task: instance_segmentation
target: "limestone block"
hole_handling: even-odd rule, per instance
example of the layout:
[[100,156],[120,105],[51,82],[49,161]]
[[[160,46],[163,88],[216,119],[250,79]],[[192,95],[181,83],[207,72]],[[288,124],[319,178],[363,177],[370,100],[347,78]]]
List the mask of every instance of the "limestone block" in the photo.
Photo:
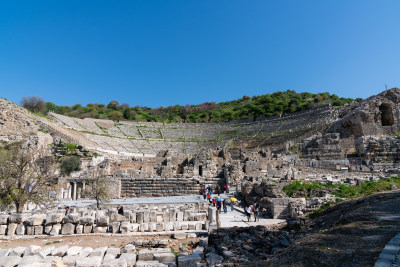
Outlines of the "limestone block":
[[101,216],[103,217],[98,217],[96,223],[97,226],[108,226],[109,224],[109,217],[105,216]]
[[129,231],[135,232],[139,231],[139,229],[140,225],[136,223],[131,223],[131,230]]
[[62,260],[64,265],[64,266],[69,267],[74,267],[76,263],[76,261],[83,258],[81,255],[67,255],[65,256],[64,256]]
[[148,230],[149,232],[153,232],[155,227],[154,228],[154,223],[148,223]]
[[51,251],[50,255],[53,256],[63,257],[66,253],[68,249],[68,248],[67,244],[66,246],[62,246],[54,249]]
[[40,226],[34,226],[34,234],[37,235],[42,235],[43,233],[43,226],[39,225]]
[[50,213],[52,214],[47,214],[46,219],[46,224],[49,225],[54,224],[58,224],[62,222],[60,221],[62,221],[64,217],[64,213]]
[[196,213],[194,216],[194,221],[205,221],[206,219],[206,213]]
[[89,257],[101,257],[101,259],[103,258],[106,251],[107,251],[107,247],[101,247],[94,249],[89,255]]
[[146,223],[141,223],[140,226],[140,231],[143,232],[147,231],[148,229],[148,224]]
[[196,254],[191,254],[193,255],[182,255],[178,256],[178,266],[193,267],[197,267],[197,264],[201,262],[201,258],[200,256]]
[[181,230],[181,227],[179,222],[174,222],[173,225],[173,231],[177,231]]
[[0,257],[7,256],[8,256],[11,251],[11,249],[3,249],[1,250],[0,251]]
[[188,223],[180,223],[180,226],[181,230],[188,230]]
[[5,235],[7,231],[7,225],[0,225],[0,235]]
[[187,235],[186,233],[182,233],[181,231],[180,233],[176,232],[178,233],[174,233],[174,239],[186,239]]
[[30,226],[33,226],[42,225],[46,217],[46,215],[44,214],[34,214],[36,215],[29,216],[25,221],[26,224]]
[[19,224],[24,222],[27,218],[29,214],[25,213],[12,213],[9,217],[9,223],[14,223]]
[[191,222],[189,222],[188,225],[188,230],[195,230],[195,223]]
[[167,267],[169,266],[163,263],[160,263],[157,261],[137,261],[135,266],[138,267]]
[[136,222],[140,224],[144,222],[144,212],[142,211],[138,212],[136,214]]
[[106,254],[104,257],[103,262],[111,261],[117,258],[115,257],[117,256],[110,254]]
[[162,223],[157,223],[156,226],[156,232],[160,232],[164,231],[164,224]]
[[120,229],[121,222],[112,222],[112,233],[117,233],[121,230]]
[[4,225],[8,224],[8,220],[9,216],[8,214],[0,214],[0,225]]
[[113,222],[121,222],[129,220],[124,216],[115,212],[113,212],[112,214],[111,212],[110,221]]
[[102,265],[101,263],[101,267],[128,267],[128,265],[126,259],[120,258],[116,259],[108,260],[106,262],[105,258]]
[[16,235],[25,235],[25,225],[22,223],[18,224],[18,225],[16,229]]
[[135,245],[131,244],[127,244],[127,246],[126,244],[123,250],[123,253],[135,253]]
[[214,253],[210,253],[209,255],[208,253],[206,260],[208,264],[208,266],[213,266],[220,265],[223,261],[224,258],[223,257],[219,255]]
[[149,211],[144,211],[143,220],[144,223],[149,223],[150,221],[150,215]]
[[78,234],[82,234],[83,232],[83,227],[85,226],[81,225],[77,225],[75,229],[77,235]]
[[203,237],[205,238],[200,238],[199,241],[199,245],[200,247],[204,247],[204,248],[208,247],[208,237]]
[[76,260],[75,266],[78,267],[100,267],[100,266],[102,262],[102,257],[98,256],[90,256],[88,257]]
[[86,257],[90,255],[90,253],[94,250],[90,247],[86,247],[82,249],[79,253],[79,255],[83,256],[81,257]]
[[106,253],[106,255],[114,255],[112,256],[116,257],[120,254],[121,250],[120,248],[107,248]]
[[168,210],[164,212],[162,216],[162,221],[165,222],[169,222],[170,220],[170,213]]
[[56,235],[60,234],[61,230],[61,226],[62,228],[61,224],[54,224],[51,231],[50,232],[50,236],[58,236]]
[[21,257],[24,253],[26,249],[26,247],[23,247],[19,246],[15,248],[14,248],[9,252],[8,256],[17,256]]
[[25,254],[21,261],[18,265],[18,266],[27,265],[29,266],[30,264],[39,262],[40,260],[41,262],[41,258],[39,256],[35,255],[25,256]]
[[167,231],[172,231],[173,229],[173,222],[165,222],[164,225],[164,230]]
[[35,253],[41,250],[41,247],[39,246],[34,245],[30,245],[29,248],[28,246],[24,252],[24,257],[26,256],[30,256],[35,255]]
[[14,236],[16,231],[16,229],[18,225],[17,223],[11,223],[8,225],[7,232],[7,236]]
[[128,222],[122,222],[120,226],[120,230],[121,234],[126,234],[130,232],[131,226],[130,228],[130,223]]
[[18,265],[22,259],[20,256],[2,256],[4,257],[0,257],[0,266],[5,267],[13,267]]
[[92,232],[93,226],[91,225],[85,225],[83,228],[83,232],[84,234],[88,234]]
[[33,255],[36,255],[43,259],[46,257],[51,254],[52,250],[56,249],[55,248],[54,246],[46,247],[48,246],[44,247],[40,250],[34,253],[36,254]]
[[85,217],[81,217],[79,220],[79,224],[84,225],[93,225],[95,220],[95,218],[93,217],[87,216],[83,216]]
[[93,233],[106,233],[107,231],[107,227],[104,227],[96,226],[94,227],[93,228]]
[[140,249],[138,253],[138,260],[141,261],[153,261],[154,259],[154,251],[147,248],[143,249]]
[[71,223],[65,223],[67,224],[63,224],[61,230],[61,234],[64,235],[71,235],[75,233],[75,225]]
[[154,259],[162,263],[167,262],[172,262],[176,260],[176,255],[171,252],[165,252],[163,253],[154,253]]
[[176,221],[180,222],[184,220],[184,216],[183,218],[184,213],[180,211],[178,212],[177,213],[177,217]]
[[195,230],[202,230],[203,226],[203,224],[201,223],[195,223]]
[[64,267],[62,260],[62,258],[57,256],[49,256],[45,258],[41,261],[44,263],[50,263],[51,265],[51,267]]
[[191,214],[191,211],[185,210],[183,213],[183,221],[189,221],[190,219],[189,218]]
[[137,216],[136,212],[132,211],[130,214],[130,215],[129,219],[131,223],[136,223],[137,221],[136,220]]
[[151,210],[149,214],[150,222],[157,222],[157,215],[156,211],[152,210],[152,212]]
[[124,253],[122,254],[121,254],[119,258],[121,259],[125,259],[127,263],[127,265],[128,267],[132,267],[135,266],[136,262],[137,255],[134,253]]
[[71,213],[67,215],[63,218],[62,222],[65,224],[68,223],[74,223],[74,224],[78,223],[80,218],[80,214],[78,213]]
[[82,249],[82,247],[77,246],[73,246],[69,248],[68,249],[66,253],[66,255],[72,256],[77,255],[79,254]]
[[52,225],[48,225],[44,226],[44,234],[45,234],[49,235],[51,230],[52,230]]

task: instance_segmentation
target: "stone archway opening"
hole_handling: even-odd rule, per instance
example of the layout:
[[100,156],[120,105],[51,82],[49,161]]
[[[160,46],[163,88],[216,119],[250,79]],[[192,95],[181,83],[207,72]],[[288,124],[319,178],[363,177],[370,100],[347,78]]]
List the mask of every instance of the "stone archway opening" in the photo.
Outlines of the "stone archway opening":
[[392,107],[388,104],[384,103],[380,105],[379,110],[381,113],[381,122],[382,126],[390,126],[394,124],[393,114]]

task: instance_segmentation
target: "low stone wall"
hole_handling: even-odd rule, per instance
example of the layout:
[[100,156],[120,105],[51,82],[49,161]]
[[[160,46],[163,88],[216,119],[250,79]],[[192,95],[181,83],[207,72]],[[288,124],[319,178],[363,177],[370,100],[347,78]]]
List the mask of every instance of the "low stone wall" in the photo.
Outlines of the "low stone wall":
[[124,215],[118,214],[115,208],[111,210],[98,210],[87,208],[71,208],[71,213],[68,215],[64,215],[64,210],[56,210],[52,212],[40,213],[33,214],[27,213],[0,214],[0,235],[14,236],[15,235],[42,235],[46,234],[52,236],[63,235],[101,233],[128,234],[132,232],[156,232],[190,230],[196,231],[207,230],[208,226],[207,220],[208,212],[208,204],[204,203],[193,203],[182,205],[174,205],[130,207],[125,207]]

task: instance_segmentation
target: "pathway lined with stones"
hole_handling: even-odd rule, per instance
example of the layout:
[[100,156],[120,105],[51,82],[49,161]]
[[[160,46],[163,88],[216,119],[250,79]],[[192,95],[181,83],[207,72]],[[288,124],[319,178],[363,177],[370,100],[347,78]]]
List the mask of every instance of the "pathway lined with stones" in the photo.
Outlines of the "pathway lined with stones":
[[378,259],[375,264],[374,266],[377,267],[400,267],[400,233],[393,238],[389,241],[381,252]]

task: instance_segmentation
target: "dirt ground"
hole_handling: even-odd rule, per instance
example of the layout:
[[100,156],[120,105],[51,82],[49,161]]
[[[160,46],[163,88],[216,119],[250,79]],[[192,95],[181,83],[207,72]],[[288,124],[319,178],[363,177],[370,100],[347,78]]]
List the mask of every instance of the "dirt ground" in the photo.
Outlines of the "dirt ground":
[[106,246],[109,247],[116,247],[114,248],[122,247],[131,242],[138,239],[148,240],[167,239],[170,241],[167,247],[173,248],[175,252],[179,252],[179,247],[184,246],[190,251],[196,246],[198,245],[199,239],[198,237],[192,238],[188,238],[180,240],[172,239],[168,236],[155,236],[151,237],[147,236],[136,236],[132,237],[120,236],[96,236],[87,235],[83,236],[63,236],[51,238],[40,238],[22,239],[0,240],[0,249],[10,248],[14,248],[20,246],[27,247],[31,245],[37,245],[43,247],[47,246],[51,246],[58,247],[67,245],[71,247],[72,246],[89,247],[94,248]]
[[385,244],[400,231],[400,190],[376,194],[365,198],[352,200],[341,203],[324,211],[320,216],[306,223],[307,228],[311,228],[306,236],[298,240],[285,250],[263,265],[270,266],[373,266]]

